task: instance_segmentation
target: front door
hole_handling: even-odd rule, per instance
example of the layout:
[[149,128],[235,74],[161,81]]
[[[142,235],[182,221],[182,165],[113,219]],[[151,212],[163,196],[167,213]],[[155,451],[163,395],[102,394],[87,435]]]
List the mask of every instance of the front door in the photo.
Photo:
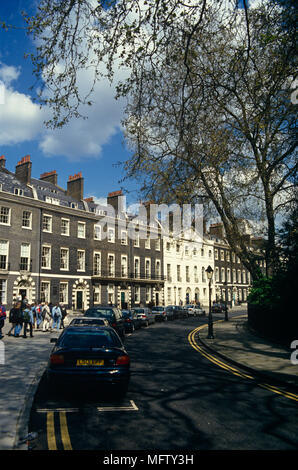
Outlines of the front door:
[[83,309],[83,291],[77,291],[76,294],[76,308],[79,310]]

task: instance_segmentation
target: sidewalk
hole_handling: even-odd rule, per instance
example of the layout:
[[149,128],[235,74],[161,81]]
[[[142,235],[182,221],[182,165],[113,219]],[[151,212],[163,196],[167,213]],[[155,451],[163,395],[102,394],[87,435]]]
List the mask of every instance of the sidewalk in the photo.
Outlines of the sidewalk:
[[[207,339],[208,327],[202,330],[199,335],[200,341],[212,351],[224,359],[226,359],[236,366],[240,367],[264,380],[289,389],[297,393],[298,391],[298,365],[294,365],[291,361],[291,355],[295,349],[290,349],[290,343],[288,348],[269,341],[256,334],[249,329],[247,322],[247,316],[239,312],[239,316],[233,318],[229,315],[229,321],[216,321],[218,317],[214,318],[213,329],[213,333],[214,339]],[[237,313],[237,307],[232,309],[233,313]],[[298,339],[298,334],[294,339]]]
[[[10,336],[6,334],[10,330],[11,326],[7,319],[2,330],[3,337],[0,343],[4,344],[4,364],[0,360],[0,450],[27,450],[27,446],[25,438],[28,434],[28,424],[33,400],[40,380],[45,370],[49,357],[51,351],[54,345],[50,341],[51,337],[57,336],[57,333],[44,332],[42,330],[34,330],[32,339],[27,332],[27,338]],[[76,315],[82,315],[82,313],[69,310],[69,319]],[[60,329],[59,334],[63,331]]]
[[26,339],[21,336],[19,338],[6,335],[12,325],[6,320],[2,332],[4,336],[1,341],[4,346],[4,364],[0,361],[0,385],[1,389],[0,400],[0,450],[27,450],[26,442],[20,444],[19,440],[24,440],[28,433],[28,425],[31,408],[34,396],[38,386],[39,381],[45,369],[48,360],[49,354],[54,345],[50,342],[50,338],[55,335],[48,332],[38,331],[33,332],[34,337],[31,339],[29,334]]

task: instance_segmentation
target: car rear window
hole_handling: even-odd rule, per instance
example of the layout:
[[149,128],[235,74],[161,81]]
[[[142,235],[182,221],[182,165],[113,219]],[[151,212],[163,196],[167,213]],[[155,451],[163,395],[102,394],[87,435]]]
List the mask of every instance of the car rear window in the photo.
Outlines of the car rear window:
[[133,311],[137,313],[144,313],[144,309],[134,309]]
[[152,311],[163,311],[164,309],[164,307],[154,307],[153,306]]
[[112,318],[114,313],[112,309],[104,308],[96,308],[94,309],[89,309],[85,312],[85,316],[90,317],[96,318],[103,317]]
[[103,325],[106,324],[105,320],[99,318],[96,318],[92,319],[76,319],[72,320],[71,325],[76,324],[80,324],[84,325],[93,324]]
[[77,331],[66,332],[59,340],[57,344],[59,347],[68,348],[89,348],[112,347],[110,346],[120,347],[121,343],[115,334],[112,331],[103,330],[99,331],[89,331],[87,332]]

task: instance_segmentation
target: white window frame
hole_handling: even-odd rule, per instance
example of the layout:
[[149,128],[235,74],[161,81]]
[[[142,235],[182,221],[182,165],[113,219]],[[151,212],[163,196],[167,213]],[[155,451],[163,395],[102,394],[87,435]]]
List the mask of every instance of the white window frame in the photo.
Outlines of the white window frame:
[[[42,231],[48,233],[52,233],[52,216],[48,214],[43,214],[42,223]],[[49,223],[50,228],[49,229],[45,229],[44,226],[44,219],[47,218]]]
[[98,224],[94,224],[94,240],[101,240],[102,238],[102,228],[101,224],[97,223]]
[[[22,216],[22,228],[29,230],[32,230],[32,212],[27,210],[24,210]],[[29,218],[25,219],[24,218],[24,214],[29,214]],[[24,225],[24,221],[28,221],[29,223],[29,225],[28,226]]]
[[[61,218],[61,235],[64,236],[70,236],[70,219],[65,218]],[[63,233],[63,227],[66,228],[66,233]],[[66,224],[63,226],[64,221]]]
[[[85,264],[86,261],[85,256],[85,250],[78,249],[77,252],[77,271],[80,272],[85,272],[86,267]],[[82,262],[83,267],[79,267],[80,263],[78,262],[80,261],[83,260],[83,264]],[[79,254],[81,255],[81,254],[83,255],[81,259],[79,255]]]
[[108,227],[107,230],[108,242],[111,243],[115,243],[115,229],[112,227]]
[[94,251],[93,256],[93,274],[99,276],[101,275],[101,252],[97,251]]
[[[43,244],[42,246],[41,263],[41,268],[44,269],[51,269],[51,265],[52,249],[51,245],[47,244]],[[48,262],[50,263],[45,266],[43,266],[43,259],[50,261]],[[44,248],[48,249],[49,250],[47,255],[45,256],[43,253]]]
[[[69,248],[65,247],[60,247],[60,270],[64,271],[68,271],[69,269]],[[63,249],[66,253],[66,267],[62,267],[62,251]]]
[[0,300],[4,305],[7,304],[7,280],[5,279],[0,279]]
[[[140,262],[140,257],[134,257],[134,278],[140,278],[140,270],[141,272],[140,267],[141,267]],[[138,268],[136,271],[136,260],[138,264]]]
[[[40,289],[41,295],[40,295],[42,303],[43,302],[50,302],[50,281],[47,281],[41,280],[41,287]],[[46,285],[48,287],[45,289],[42,288]]]
[[[59,284],[59,302],[62,304],[68,304],[68,288],[69,290],[68,282],[64,281],[61,281]],[[66,286],[66,289],[62,290],[61,288],[62,286]]]
[[[0,266],[0,270],[7,270],[8,268],[9,250],[9,241],[7,240],[0,240],[0,255],[1,257],[5,257],[5,259],[3,259],[3,263],[5,263],[5,267],[1,267],[1,264]],[[3,242],[3,247],[6,246],[2,250],[1,245]],[[2,260],[1,263],[2,265]]]
[[[151,279],[151,259],[149,258],[145,258],[145,278],[147,279]],[[149,263],[149,268],[147,271],[147,266]]]
[[[0,224],[3,225],[10,226],[11,224],[11,208],[10,208],[6,206],[0,206]],[[3,222],[1,221],[2,217],[7,217],[7,222]],[[3,214],[3,209],[8,210],[8,212],[7,214]]]
[[[24,271],[27,271],[30,269],[31,257],[31,244],[26,242],[22,242],[24,243],[21,243],[20,252],[20,262],[22,258],[25,259],[27,259],[28,266],[27,270],[25,268]],[[27,248],[28,246],[28,256],[22,256],[22,249],[23,251],[25,244]]]
[[128,245],[128,237],[127,230],[121,230],[121,245]]
[[[123,255],[122,253],[121,258],[121,277],[125,277],[125,279],[128,275],[128,259],[127,255]],[[124,263],[122,262],[125,261]]]
[[78,221],[77,226],[77,238],[84,239],[86,239],[86,222]]
[[[109,277],[115,277],[115,254],[113,253],[108,253],[107,258],[108,278]],[[114,260],[113,261],[112,265],[110,265],[110,259]],[[113,267],[112,268],[112,269],[109,268]]]

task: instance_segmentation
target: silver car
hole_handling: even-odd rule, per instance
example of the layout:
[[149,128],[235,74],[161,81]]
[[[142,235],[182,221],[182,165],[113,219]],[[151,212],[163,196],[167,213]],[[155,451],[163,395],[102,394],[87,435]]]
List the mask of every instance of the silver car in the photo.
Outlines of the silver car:
[[144,322],[144,326],[149,326],[149,324],[151,324],[155,323],[155,316],[149,308],[133,308],[132,311],[136,313],[138,318],[139,318]]

